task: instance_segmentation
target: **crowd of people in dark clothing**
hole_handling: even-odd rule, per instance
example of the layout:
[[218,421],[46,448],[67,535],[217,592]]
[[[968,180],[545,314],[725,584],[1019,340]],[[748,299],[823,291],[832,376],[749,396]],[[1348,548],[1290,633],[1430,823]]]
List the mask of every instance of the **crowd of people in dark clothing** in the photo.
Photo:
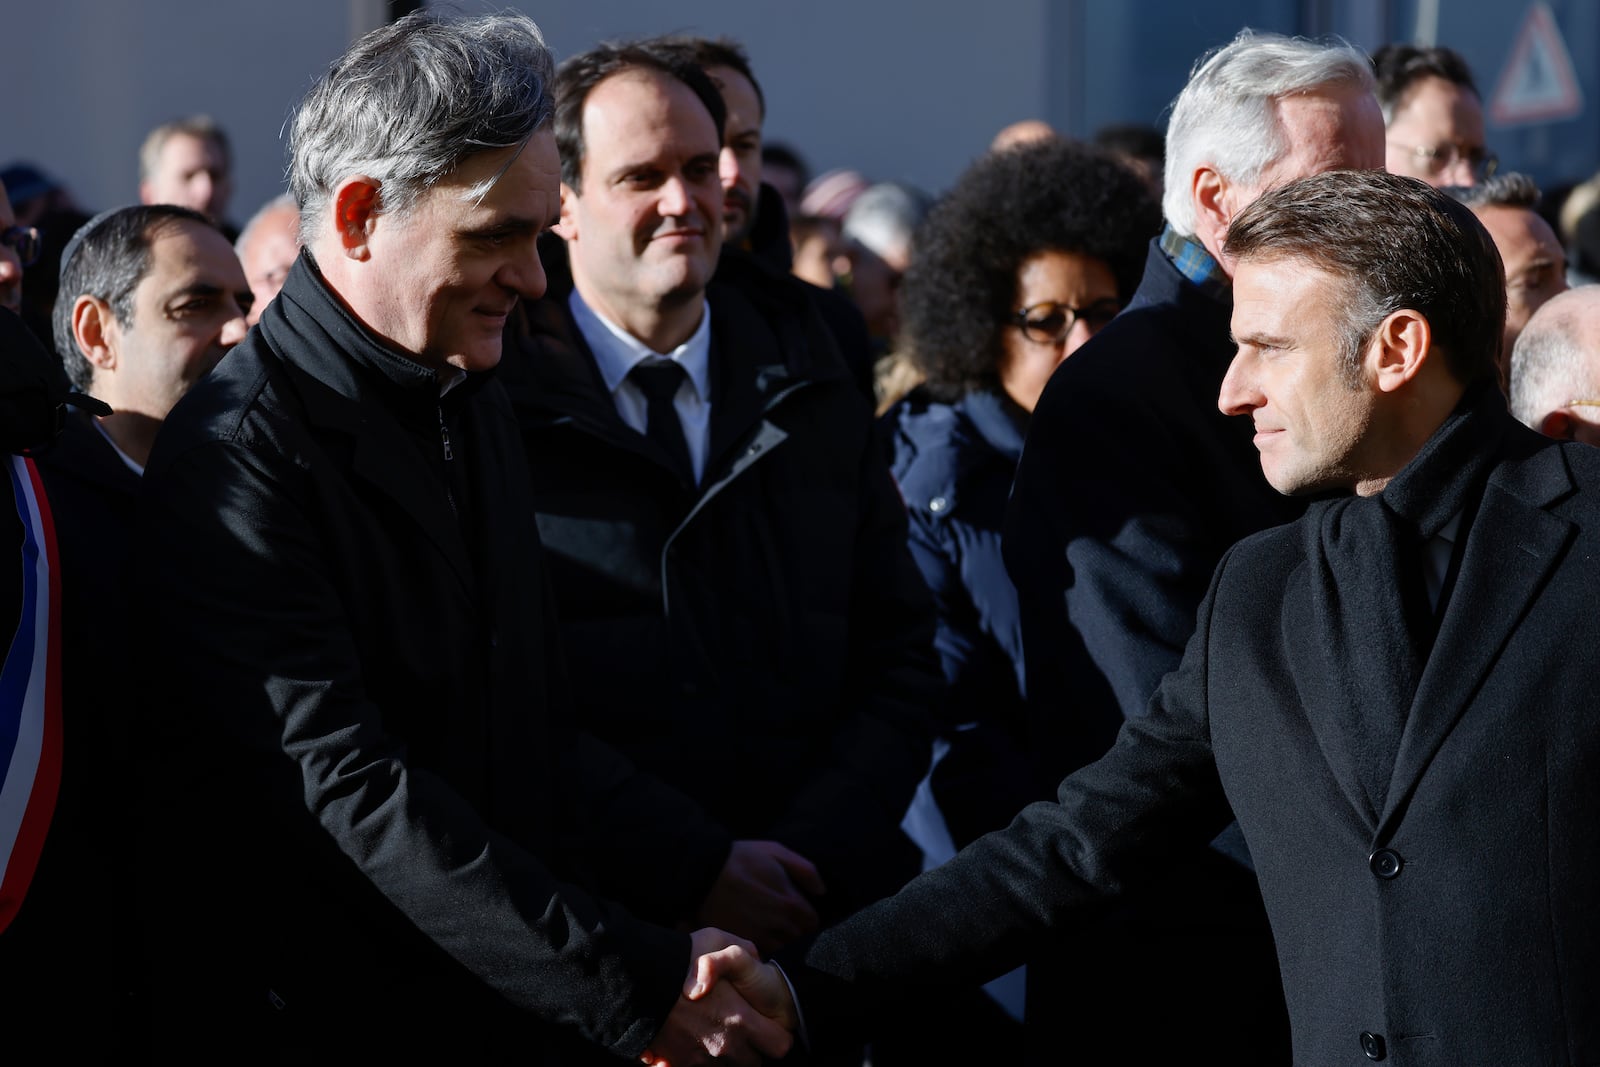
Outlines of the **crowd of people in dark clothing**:
[[15,507],[2,508],[7,652],[0,678],[0,1005],[50,1036],[52,1060],[304,1063],[447,1056],[465,1063],[1170,1063],[1214,1054],[1221,1025],[1243,1063],[1564,1063],[1600,1061],[1600,927],[1587,911],[1600,879],[1591,782],[1600,747],[1587,696],[1600,626],[1584,601],[1600,555],[1600,312],[1584,242],[1600,213],[1584,182],[1543,199],[1530,177],[1498,170],[1472,72],[1450,48],[1389,45],[1374,52],[1247,30],[1198,59],[1163,131],[1127,124],[1076,141],[1033,119],[1008,127],[940,194],[839,169],[812,176],[800,150],[762,140],[767,104],[754,62],[737,41],[676,35],[603,43],[556,63],[530,18],[422,12],[365,34],[313,84],[288,126],[289,189],[234,227],[228,135],[205,115],[160,125],[143,144],[137,202],[90,215],[36,163],[0,171],[0,405]]

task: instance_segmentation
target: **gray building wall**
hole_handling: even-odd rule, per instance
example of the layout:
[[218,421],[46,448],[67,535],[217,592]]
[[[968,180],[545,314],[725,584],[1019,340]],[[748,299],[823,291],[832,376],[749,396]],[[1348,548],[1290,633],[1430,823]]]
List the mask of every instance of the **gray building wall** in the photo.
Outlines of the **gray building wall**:
[[[746,43],[769,98],[768,136],[797,146],[817,171],[842,166],[940,191],[1012,120],[1037,116],[1078,137],[1114,120],[1163,124],[1166,107],[1201,51],[1225,41],[1242,25],[1294,33],[1340,32],[1362,48],[1409,37],[1425,24],[1468,57],[1487,97],[1501,75],[1530,0],[1058,0],[808,0],[800,4],[750,0],[512,0],[539,21],[559,59],[606,37],[673,31],[730,35]],[[315,76],[361,31],[385,17],[384,0],[47,0],[9,0],[4,9],[8,98],[0,126],[0,164],[28,158],[65,180],[90,211],[132,201],[136,196],[138,144],[149,127],[178,115],[207,110],[223,124],[234,140],[237,179],[232,214],[237,223],[282,187],[284,119]],[[1600,161],[1600,5],[1591,0],[1549,0],[1576,64],[1587,104],[1581,116],[1556,123],[1488,131],[1507,164],[1530,170],[1545,183],[1588,176]],[[471,13],[502,5],[462,0],[452,6]]]

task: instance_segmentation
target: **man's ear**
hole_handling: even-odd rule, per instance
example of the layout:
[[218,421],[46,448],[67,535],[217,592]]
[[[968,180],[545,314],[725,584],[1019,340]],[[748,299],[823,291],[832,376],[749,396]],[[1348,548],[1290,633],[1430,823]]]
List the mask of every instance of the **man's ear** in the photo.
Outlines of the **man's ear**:
[[1576,420],[1571,413],[1563,409],[1558,409],[1546,414],[1538,426],[1539,432],[1548,437],[1560,440],[1574,440],[1576,433]]
[[567,183],[563,182],[560,185],[560,210],[559,221],[550,229],[568,242],[577,239],[578,233],[574,211],[576,194]]
[[333,215],[339,248],[348,258],[363,261],[370,257],[369,238],[376,224],[382,206],[379,180],[364,175],[354,175],[342,181],[336,188],[333,195]]
[[1212,256],[1231,273],[1231,267],[1223,261],[1222,248],[1232,216],[1229,200],[1230,181],[1210,164],[1202,164],[1193,171],[1191,177],[1191,197],[1196,216],[1194,235]]
[[113,310],[103,299],[89,295],[79,295],[73,304],[71,319],[73,336],[79,350],[90,364],[98,370],[115,371],[117,362],[114,341],[118,328]]
[[1413,380],[1433,355],[1431,326],[1421,313],[1411,309],[1400,309],[1390,314],[1381,322],[1368,345],[1366,357],[1379,391],[1392,392]]
[[1228,184],[1227,179],[1211,165],[1205,164],[1196,168],[1191,177],[1191,195],[1198,217],[1210,223],[1212,227],[1224,232],[1232,219],[1225,201]]

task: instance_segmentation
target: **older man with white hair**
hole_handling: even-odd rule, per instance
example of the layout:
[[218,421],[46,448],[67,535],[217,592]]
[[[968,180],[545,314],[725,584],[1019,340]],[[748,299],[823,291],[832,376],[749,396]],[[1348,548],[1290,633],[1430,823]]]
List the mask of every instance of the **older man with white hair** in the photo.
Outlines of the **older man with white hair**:
[[1600,445],[1600,286],[1589,285],[1573,289],[1551,298],[1535,312],[1518,338],[1510,357],[1509,410],[1524,424],[1554,438]]
[[[1140,718],[1160,679],[1178,664],[1213,569],[1230,544],[1251,533],[1295,517],[1300,507],[1271,490],[1256,464],[1249,426],[1218,413],[1215,400],[1235,347],[1229,332],[1233,263],[1223,246],[1233,219],[1265,191],[1328,169],[1381,169],[1384,157],[1383,125],[1367,57],[1351,48],[1246,31],[1199,63],[1173,106],[1167,133],[1163,233],[1152,242],[1142,282],[1126,310],[1054,372],[1033,415],[1008,510],[1002,547],[1020,601],[1028,706],[1040,771],[1038,793],[1048,796],[1063,774],[1103,754],[1124,722]],[[1095,1049],[1113,1060],[1127,1054],[1126,1031],[1147,1061],[1183,1060],[1227,1018],[1229,1025],[1280,1036],[1251,1061],[1268,1064],[1287,1058],[1271,943],[1247,856],[1234,830],[1215,847],[1172,855],[1172,877],[1088,938],[1074,936],[1072,952],[1045,952],[1030,972],[1030,1012],[1054,1015],[1065,1000],[1093,1006]],[[1047,1060],[1059,1035],[1045,1027],[1037,1058]]]

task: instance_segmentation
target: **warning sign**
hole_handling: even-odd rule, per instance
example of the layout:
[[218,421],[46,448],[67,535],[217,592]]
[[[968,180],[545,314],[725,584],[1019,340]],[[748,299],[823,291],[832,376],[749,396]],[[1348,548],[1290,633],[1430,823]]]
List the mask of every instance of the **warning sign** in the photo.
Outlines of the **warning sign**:
[[1545,2],[1535,2],[1530,8],[1497,84],[1490,110],[1493,121],[1500,126],[1552,122],[1573,117],[1582,112],[1583,101],[1570,56],[1552,12]]

